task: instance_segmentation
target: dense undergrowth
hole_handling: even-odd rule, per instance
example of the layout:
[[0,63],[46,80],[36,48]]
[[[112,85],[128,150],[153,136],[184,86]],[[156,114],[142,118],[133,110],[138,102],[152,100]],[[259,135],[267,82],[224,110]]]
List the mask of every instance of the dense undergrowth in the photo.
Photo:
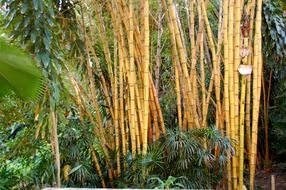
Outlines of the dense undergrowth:
[[[88,123],[83,127],[75,113],[69,112],[66,123],[62,123],[59,134],[63,187],[102,187],[100,179],[93,164],[90,152],[90,144],[92,144],[100,160],[103,170],[104,177],[108,182],[107,187],[126,188],[187,188],[191,189],[196,188],[210,188],[218,186],[223,176],[224,171],[222,169],[226,164],[229,158],[235,153],[232,144],[228,138],[222,137],[218,130],[213,127],[202,129],[194,129],[187,132],[181,132],[177,128],[169,129],[166,134],[160,138],[160,140],[149,146],[147,154],[143,156],[138,155],[135,159],[129,152],[126,158],[122,158],[121,163],[123,168],[122,175],[114,177],[114,181],[108,180],[108,169],[104,165],[104,158],[102,149],[98,144],[97,140],[90,135]],[[55,179],[55,170],[51,148],[48,142],[44,141],[39,138],[35,139],[32,126],[25,126],[26,120],[21,124],[19,123],[6,130],[13,131],[2,135],[4,141],[1,146],[2,153],[0,157],[2,165],[0,167],[0,189],[39,189],[46,186],[52,186]],[[116,151],[115,149],[112,163],[116,165]]]

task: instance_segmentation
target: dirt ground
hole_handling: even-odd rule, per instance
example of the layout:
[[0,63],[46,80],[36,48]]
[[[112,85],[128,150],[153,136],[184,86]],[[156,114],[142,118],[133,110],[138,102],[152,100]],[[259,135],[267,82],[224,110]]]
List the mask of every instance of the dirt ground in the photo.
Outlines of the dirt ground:
[[256,179],[255,181],[257,186],[257,190],[261,189],[266,190],[270,190],[271,188],[271,175],[274,175],[275,177],[275,189],[278,190],[286,190],[286,171],[284,167],[285,166],[278,165],[276,166],[274,166],[273,169],[268,171],[264,170],[258,171],[255,178]]

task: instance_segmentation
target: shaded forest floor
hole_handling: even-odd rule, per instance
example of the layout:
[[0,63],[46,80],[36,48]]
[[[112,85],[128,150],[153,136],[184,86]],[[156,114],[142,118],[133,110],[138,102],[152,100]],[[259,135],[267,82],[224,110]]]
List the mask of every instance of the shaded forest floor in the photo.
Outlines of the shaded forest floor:
[[262,170],[258,171],[256,175],[256,179],[257,189],[270,190],[271,188],[271,184],[270,179],[271,181],[271,175],[274,175],[275,177],[275,184],[276,190],[286,190],[286,164],[280,164],[278,165],[274,165],[272,169],[270,170]]

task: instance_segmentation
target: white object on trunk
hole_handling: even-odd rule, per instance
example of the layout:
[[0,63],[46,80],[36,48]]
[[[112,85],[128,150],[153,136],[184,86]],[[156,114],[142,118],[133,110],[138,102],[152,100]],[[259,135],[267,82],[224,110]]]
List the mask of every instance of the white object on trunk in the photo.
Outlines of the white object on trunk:
[[240,65],[238,69],[238,70],[241,75],[250,75],[252,72],[252,66],[250,65]]

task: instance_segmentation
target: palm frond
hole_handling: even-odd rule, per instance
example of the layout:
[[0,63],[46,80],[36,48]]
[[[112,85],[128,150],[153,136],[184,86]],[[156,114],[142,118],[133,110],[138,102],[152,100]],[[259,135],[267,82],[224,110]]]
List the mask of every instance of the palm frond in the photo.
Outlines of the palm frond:
[[44,88],[44,80],[43,76],[39,70],[35,65],[33,59],[25,53],[25,52],[18,48],[8,44],[6,40],[0,38],[0,95],[4,95],[12,91],[13,91],[19,96],[24,99],[34,99],[40,96]]

